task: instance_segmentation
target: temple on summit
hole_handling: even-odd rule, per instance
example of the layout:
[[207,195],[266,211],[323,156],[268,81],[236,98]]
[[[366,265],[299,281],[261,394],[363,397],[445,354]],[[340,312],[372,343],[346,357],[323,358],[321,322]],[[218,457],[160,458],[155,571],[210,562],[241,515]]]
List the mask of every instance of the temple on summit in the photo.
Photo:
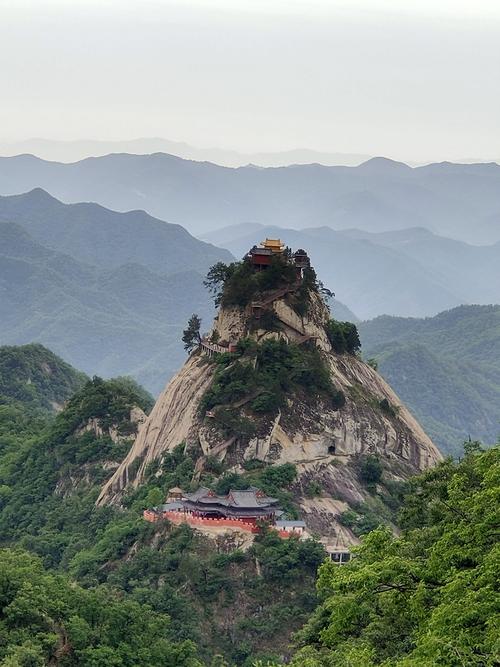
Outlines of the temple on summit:
[[301,249],[292,254],[288,249],[288,256],[285,251],[287,250],[284,243],[279,239],[270,239],[266,238],[259,246],[255,245],[249,251],[246,256],[256,271],[261,271],[267,269],[272,263],[273,257],[285,255],[290,263],[296,267],[298,271],[298,278],[300,278],[302,270],[310,266],[310,260],[305,250]]
[[266,239],[267,240],[261,242],[259,246],[255,245],[251,248],[247,256],[256,270],[265,270],[271,263],[273,255],[280,255],[284,253],[285,246],[280,239]]

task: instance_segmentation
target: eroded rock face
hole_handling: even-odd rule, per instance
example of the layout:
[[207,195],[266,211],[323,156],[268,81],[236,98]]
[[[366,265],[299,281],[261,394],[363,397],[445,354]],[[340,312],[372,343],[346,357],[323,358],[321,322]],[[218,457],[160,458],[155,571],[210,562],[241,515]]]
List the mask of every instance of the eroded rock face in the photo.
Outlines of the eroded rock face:
[[[149,417],[140,428],[137,438],[128,455],[103,489],[98,502],[119,502],[121,493],[130,484],[137,486],[143,481],[146,466],[180,444],[200,453],[200,468],[206,455],[216,456],[238,471],[245,460],[254,459],[275,463],[292,462],[298,466],[299,475],[297,495],[305,481],[319,477],[323,487],[337,493],[337,497],[323,498],[315,504],[313,500],[302,498],[304,516],[311,529],[327,535],[342,504],[359,501],[363,497],[349,463],[354,454],[376,453],[403,478],[433,465],[442,458],[439,451],[381,376],[369,366],[354,356],[334,354],[324,328],[330,313],[318,294],[312,294],[308,317],[300,318],[283,297],[275,301],[272,307],[281,324],[279,333],[253,327],[251,333],[248,324],[249,311],[234,308],[221,310],[214,323],[213,331],[217,332],[219,341],[231,342],[248,335],[261,340],[269,335],[282,337],[291,342],[299,342],[308,335],[324,354],[335,386],[345,394],[346,400],[344,407],[336,410],[327,400],[311,399],[307,392],[290,394],[285,407],[260,424],[257,434],[249,440],[224,439],[212,420],[199,411],[200,401],[212,382],[215,365],[199,351],[194,353],[162,393]],[[379,404],[383,398],[395,409],[393,414],[383,410]],[[241,413],[251,416],[242,405]]]

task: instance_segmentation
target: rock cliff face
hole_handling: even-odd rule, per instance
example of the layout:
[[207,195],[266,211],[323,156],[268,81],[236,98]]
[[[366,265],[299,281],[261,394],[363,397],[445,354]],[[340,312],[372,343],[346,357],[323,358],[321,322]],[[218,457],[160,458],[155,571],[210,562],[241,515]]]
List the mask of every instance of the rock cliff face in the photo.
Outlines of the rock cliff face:
[[[210,347],[197,349],[177,375],[172,378],[147,419],[141,426],[133,447],[101,492],[98,503],[119,502],[122,493],[128,485],[138,486],[143,481],[146,467],[183,442],[189,450],[199,452],[197,470],[201,472],[206,455],[215,456],[237,472],[245,460],[256,459],[270,463],[293,462],[300,472],[295,491],[309,529],[324,535],[341,531],[335,518],[345,509],[363,501],[364,493],[352,465],[358,454],[378,454],[392,479],[401,479],[433,465],[442,458],[440,453],[382,377],[372,368],[354,355],[334,353],[325,329],[330,314],[320,295],[311,290],[306,317],[300,317],[290,302],[288,293],[269,294],[266,307],[277,325],[270,330],[262,327],[252,313],[252,304],[246,308],[232,307],[220,308],[211,332],[221,346],[247,337],[259,342],[269,339],[283,339],[287,342],[317,346],[334,384],[345,395],[345,405],[335,408],[323,397],[309,395],[308,391],[291,392],[278,410],[259,421],[257,430],[249,437],[227,436],[200,407],[200,401],[212,383],[217,366],[209,357]],[[309,499],[305,490],[310,481],[320,482],[322,490],[321,498]],[[253,419],[246,400],[232,403],[243,416]]]

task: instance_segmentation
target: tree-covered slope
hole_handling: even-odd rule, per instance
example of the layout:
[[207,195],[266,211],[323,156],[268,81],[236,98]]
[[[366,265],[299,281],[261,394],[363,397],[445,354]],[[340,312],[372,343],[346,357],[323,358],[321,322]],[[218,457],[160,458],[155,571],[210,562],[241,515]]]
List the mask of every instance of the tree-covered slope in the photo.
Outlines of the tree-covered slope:
[[1,590],[0,595],[0,632],[2,639],[0,643],[0,660],[3,667],[42,667],[47,664],[56,667],[158,667],[203,667],[196,657],[196,646],[190,641],[173,642],[169,616],[155,612],[147,605],[128,600],[104,587],[85,590],[63,576],[45,571],[39,559],[20,549],[0,549]]
[[88,265],[69,256],[48,248],[35,241],[21,226],[13,223],[0,223],[0,344],[42,343],[90,375],[132,375],[154,392],[160,391],[169,375],[181,364],[184,356],[180,339],[183,325],[194,309],[207,321],[211,319],[212,309],[202,284],[202,275],[192,270],[161,276],[138,264],[126,264],[110,270],[106,264],[98,267]]
[[52,352],[38,343],[21,346],[0,346],[0,403],[7,404],[21,403],[30,409],[47,411],[51,412],[62,408],[64,404],[86,381],[85,375],[75,369]]
[[479,454],[471,444],[467,456],[458,466],[448,461],[414,480],[401,514],[403,534],[397,539],[386,529],[377,529],[367,536],[349,564],[343,567],[327,561],[319,570],[318,589],[322,602],[297,638],[301,647],[291,664],[295,667],[333,667],[339,665],[362,667],[418,667],[426,665],[486,667],[498,664],[500,653],[500,616],[498,603],[500,570],[500,550],[498,539],[500,496],[500,446]]
[[146,266],[149,270],[162,276],[191,270],[204,274],[215,261],[231,259],[228,252],[192,237],[182,226],[156,219],[141,210],[117,212],[92,203],[64,204],[38,187],[29,192],[9,197],[0,197],[0,221],[19,224],[40,244],[70,256],[80,262],[100,268],[113,269],[123,265],[136,263]]
[[[205,537],[186,526],[176,528],[167,522],[156,527],[142,519],[142,510],[164,499],[167,489],[178,484],[190,489],[195,462],[181,446],[158,467],[149,469],[146,484],[127,496],[121,509],[94,506],[100,488],[130,447],[137,429],[136,408],[150,409],[152,399],[127,379],[103,381],[96,377],[75,393],[57,416],[42,421],[25,416],[22,432],[17,425],[0,430],[0,546],[6,549],[25,549],[37,555],[49,570],[64,574],[64,578],[42,573],[40,563],[24,554],[17,556],[20,572],[15,571],[16,554],[0,551],[1,582],[5,582],[3,606],[14,611],[0,616],[0,659],[29,659],[33,662],[6,662],[13,667],[18,664],[92,667],[156,665],[195,665],[193,649],[185,640],[195,640],[204,665],[225,665],[214,656],[224,653],[230,665],[252,666],[254,659],[285,655],[292,632],[301,626],[315,606],[314,580],[317,568],[325,556],[322,546],[314,541],[282,540],[275,534],[262,534],[251,547],[235,535]],[[267,480],[269,490],[278,491],[294,477],[270,466]],[[130,629],[131,635],[118,646],[116,639],[116,614],[127,624],[130,613],[136,618]],[[34,617],[16,611],[29,595],[35,585],[38,594],[31,600]],[[106,595],[110,607],[88,616],[86,604],[99,604]],[[63,592],[66,601],[57,614],[61,591],[73,590],[73,596]],[[135,623],[139,623],[146,637],[137,638]],[[203,481],[215,484],[216,478],[207,474]],[[169,653],[186,657],[176,663]],[[84,592],[73,582],[78,582],[92,591]],[[50,631],[51,635],[44,641],[42,635]],[[213,473],[221,473],[214,462]],[[220,483],[232,483],[227,476]]]
[[426,319],[382,317],[358,324],[365,357],[376,357],[381,372],[388,380],[403,401],[408,405],[443,452],[458,455],[461,450],[460,443],[470,437],[487,442],[493,442],[500,431],[498,408],[500,404],[500,306],[463,306]]

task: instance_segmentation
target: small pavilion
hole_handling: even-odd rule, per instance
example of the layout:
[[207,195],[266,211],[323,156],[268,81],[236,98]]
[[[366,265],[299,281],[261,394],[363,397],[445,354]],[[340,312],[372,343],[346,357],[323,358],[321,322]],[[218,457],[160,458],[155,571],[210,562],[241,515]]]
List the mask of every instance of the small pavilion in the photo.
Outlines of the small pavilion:
[[257,271],[267,268],[271,263],[273,256],[283,254],[285,246],[280,239],[270,239],[266,238],[266,240],[261,242],[259,246],[254,245],[249,252],[248,255],[252,264]]

